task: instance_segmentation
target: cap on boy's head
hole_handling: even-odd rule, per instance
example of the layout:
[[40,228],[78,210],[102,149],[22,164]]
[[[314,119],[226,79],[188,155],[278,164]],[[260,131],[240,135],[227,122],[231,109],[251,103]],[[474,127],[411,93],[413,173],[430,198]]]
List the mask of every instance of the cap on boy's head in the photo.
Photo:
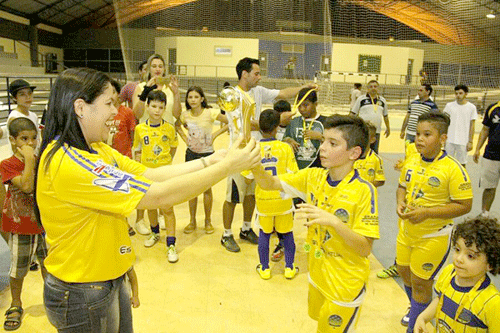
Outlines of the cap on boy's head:
[[324,125],[325,130],[330,129],[335,129],[339,130],[342,134],[342,138],[346,141],[347,145],[347,150],[357,146],[361,147],[361,152],[360,157],[363,156],[368,146],[369,140],[369,131],[367,126],[365,122],[359,116],[353,116],[335,114],[326,118]]
[[260,130],[264,133],[271,133],[274,129],[278,127],[280,123],[280,116],[278,112],[274,110],[270,109],[267,109],[262,112],[259,119],[259,124]]
[[278,112],[287,112],[291,111],[291,106],[289,102],[285,100],[280,100],[273,104],[273,109]]
[[36,125],[28,118],[22,117],[18,117],[20,118],[16,118],[9,123],[8,127],[9,135],[15,138],[19,135],[20,132],[25,131],[37,131]]
[[36,87],[37,86],[31,86],[27,81],[20,79],[13,81],[9,86],[9,92],[11,95],[11,96],[15,98],[18,91],[25,88],[29,88],[33,91]]
[[477,217],[475,218],[468,219],[456,226],[451,238],[452,244],[456,244],[459,238],[463,239],[466,246],[469,247],[474,244],[479,252],[484,253],[490,268],[490,273],[494,275],[500,273],[500,226],[496,218]]
[[[308,87],[301,89],[298,94],[297,99],[298,101],[302,101],[302,99],[307,100],[313,103],[316,103],[318,99],[317,96],[316,90],[315,89],[307,88]],[[303,97],[306,96],[305,98]]]
[[167,100],[166,94],[163,91],[159,90],[154,90],[150,92],[147,97],[147,104],[149,105],[151,101],[158,101],[162,102],[166,104]]
[[448,128],[450,124],[450,119],[448,115],[444,113],[437,111],[430,111],[419,116],[418,121],[418,123],[423,122],[429,122],[435,126],[435,127],[438,131],[440,135],[445,134],[447,134]]

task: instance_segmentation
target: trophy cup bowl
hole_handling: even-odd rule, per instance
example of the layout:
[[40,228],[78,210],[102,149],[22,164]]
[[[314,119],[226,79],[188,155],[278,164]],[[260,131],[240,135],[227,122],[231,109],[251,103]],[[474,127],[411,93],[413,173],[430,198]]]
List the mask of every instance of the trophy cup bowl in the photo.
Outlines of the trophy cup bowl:
[[227,112],[232,112],[238,108],[240,104],[240,95],[238,91],[233,87],[226,87],[219,93],[218,98],[218,104],[221,109]]

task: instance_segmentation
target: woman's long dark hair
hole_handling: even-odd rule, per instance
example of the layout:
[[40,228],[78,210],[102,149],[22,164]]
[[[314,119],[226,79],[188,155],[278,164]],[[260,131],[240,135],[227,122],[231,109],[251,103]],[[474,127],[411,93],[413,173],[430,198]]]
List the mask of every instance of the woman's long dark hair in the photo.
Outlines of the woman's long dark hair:
[[[48,108],[45,117],[45,125],[39,155],[41,157],[50,143],[56,140],[54,146],[48,151],[44,160],[44,165],[40,166],[40,158],[38,159],[35,174],[35,189],[34,191],[36,203],[36,189],[38,173],[47,171],[49,165],[51,160],[55,154],[64,144],[81,150],[90,151],[90,148],[86,141],[77,118],[74,108],[74,103],[77,99],[81,99],[89,104],[93,103],[105,90],[107,83],[112,82],[106,74],[92,69],[84,68],[77,69],[69,69],[60,74],[50,92]],[[35,210],[37,217],[40,223],[40,217],[37,203],[35,205]],[[42,166],[43,171],[40,170]]]
[[204,93],[202,88],[198,86],[193,86],[189,87],[186,93],[185,104],[187,110],[190,110],[191,108],[190,104],[188,102],[188,96],[191,91],[196,91],[203,99],[203,101],[201,103],[202,108],[211,108],[207,103],[207,101]]

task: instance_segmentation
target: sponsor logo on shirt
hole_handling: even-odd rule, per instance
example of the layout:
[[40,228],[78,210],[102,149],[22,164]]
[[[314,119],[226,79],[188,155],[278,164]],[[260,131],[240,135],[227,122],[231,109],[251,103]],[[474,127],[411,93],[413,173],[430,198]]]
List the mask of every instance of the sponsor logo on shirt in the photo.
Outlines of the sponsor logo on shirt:
[[120,245],[119,251],[121,255],[127,254],[131,253],[131,248],[130,246],[122,245],[121,247]]
[[[96,167],[92,171],[96,176],[101,176],[93,180],[93,184],[110,190],[115,192],[120,191],[120,192],[129,193],[130,189],[129,180],[132,176],[107,164],[100,160],[96,162]],[[107,174],[108,177],[100,177]]]

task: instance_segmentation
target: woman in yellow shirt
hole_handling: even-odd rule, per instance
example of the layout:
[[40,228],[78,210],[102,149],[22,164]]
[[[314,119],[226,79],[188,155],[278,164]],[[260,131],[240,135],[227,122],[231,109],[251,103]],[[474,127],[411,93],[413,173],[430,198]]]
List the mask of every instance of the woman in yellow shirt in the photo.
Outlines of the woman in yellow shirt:
[[112,102],[113,90],[108,75],[89,69],[69,69],[62,73],[55,83],[50,96],[45,128],[37,171],[36,196],[37,214],[46,231],[47,242],[50,247],[46,262],[48,274],[44,288],[44,303],[49,320],[58,330],[66,332],[132,332],[132,321],[129,296],[123,284],[123,277],[133,265],[136,258],[129,239],[126,218],[134,209],[153,209],[172,206],[188,200],[205,191],[229,174],[247,169],[259,163],[260,151],[253,140],[244,148],[233,148],[228,153],[218,152],[208,157],[183,164],[150,169],[124,156],[105,144],[112,122],[117,111]]

